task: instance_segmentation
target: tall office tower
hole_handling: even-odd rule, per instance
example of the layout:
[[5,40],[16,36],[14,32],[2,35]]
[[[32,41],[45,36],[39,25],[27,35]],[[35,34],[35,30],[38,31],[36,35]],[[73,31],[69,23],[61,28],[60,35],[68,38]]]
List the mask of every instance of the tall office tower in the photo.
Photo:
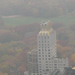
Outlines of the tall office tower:
[[38,57],[38,64],[39,74],[41,75],[42,73],[42,71],[49,70],[49,63],[52,58],[57,56],[56,53],[56,32],[52,29],[52,25],[50,21],[46,22],[42,22],[41,25],[41,30],[38,35],[37,38],[37,43]]
[[52,24],[49,20],[48,22],[42,22],[41,25],[41,29],[38,35],[37,36],[37,48],[38,62],[38,69],[39,75],[50,75],[50,72],[54,71],[56,69],[60,69],[62,72],[65,66],[66,68],[68,65],[68,59],[62,59],[64,58],[60,59],[55,57],[57,57],[56,50],[56,33],[52,28]]
[[28,69],[29,75],[50,75],[54,70],[59,69],[61,73],[62,72],[64,71],[64,67],[69,67],[68,60],[68,58],[63,59],[65,58],[57,58],[57,56],[56,52],[57,54],[56,49],[56,32],[52,29],[52,25],[50,21],[47,22],[42,22],[41,25],[41,29],[38,35],[37,36],[37,50],[33,50],[30,52],[28,52]]

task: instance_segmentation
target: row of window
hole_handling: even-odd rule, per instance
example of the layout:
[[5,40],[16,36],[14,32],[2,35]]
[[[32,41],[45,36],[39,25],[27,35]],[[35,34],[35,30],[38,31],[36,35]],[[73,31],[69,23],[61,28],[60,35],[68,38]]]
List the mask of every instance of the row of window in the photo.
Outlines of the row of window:
[[[50,60],[50,58],[42,58],[42,60],[48,60],[46,59]],[[41,60],[41,58],[38,59]]]
[[[52,67],[54,66],[50,67],[52,66],[46,66],[46,68],[63,68],[65,66],[60,67],[59,65],[58,67],[56,66]],[[41,71],[41,66],[39,66],[39,67]]]
[[45,39],[49,39],[50,36],[44,36],[46,37],[42,36],[42,38],[39,36],[39,39],[43,39],[44,38]]
[[[45,54],[45,52],[42,52],[42,54]],[[38,53],[41,54],[41,52]],[[50,54],[50,52],[47,53]]]
[[[45,56],[46,57],[48,56],[46,55],[39,55],[40,58],[41,56],[44,57]],[[48,55],[49,58],[51,56],[49,55]]]
[[44,39],[42,38],[47,39],[51,38],[51,35],[53,39],[53,37],[57,37],[55,35],[55,32],[53,33],[49,36],[39,36],[38,39]]
[[39,44],[38,47],[51,47],[53,44],[55,47],[55,42],[54,42],[50,44]]
[[44,43],[49,43],[49,41],[39,41],[40,44],[41,42]]
[[[51,50],[49,49],[48,49],[49,52]],[[41,51],[41,50],[40,48],[39,51]],[[44,50],[43,48],[42,51],[44,51]],[[45,51],[47,51],[47,50],[46,48]]]

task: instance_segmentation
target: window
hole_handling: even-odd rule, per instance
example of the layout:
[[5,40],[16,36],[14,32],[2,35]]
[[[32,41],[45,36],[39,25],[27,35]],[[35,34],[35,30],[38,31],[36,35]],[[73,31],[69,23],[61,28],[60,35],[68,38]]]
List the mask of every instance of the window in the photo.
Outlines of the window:
[[44,52],[41,53],[44,54]]
[[41,56],[44,57],[44,55]]
[[49,59],[50,61],[50,58]]
[[50,54],[50,53],[51,52],[47,53]]
[[46,59],[47,61],[47,58]]
[[48,61],[45,62],[48,63]]
[[41,51],[40,48],[39,51]]
[[43,59],[44,61],[44,58]]
[[46,69],[46,71],[49,71],[49,69]]
[[45,67],[48,68],[48,66]]
[[50,50],[51,49],[47,50],[50,51]]
[[43,48],[42,51],[44,51]]
[[63,64],[64,66],[66,65],[64,64]]
[[31,54],[30,57],[32,56]]
[[47,57],[47,55],[44,56]]
[[41,68],[41,66],[38,67]]
[[47,56],[50,57],[50,55]]
[[36,57],[36,61],[37,63],[37,59]]
[[57,60],[54,60],[54,63],[57,63]]
[[53,67],[56,68],[58,67]]
[[38,56],[41,57],[41,55]]
[[54,68],[57,68],[57,64],[54,64]]
[[46,37],[45,38],[46,40]]

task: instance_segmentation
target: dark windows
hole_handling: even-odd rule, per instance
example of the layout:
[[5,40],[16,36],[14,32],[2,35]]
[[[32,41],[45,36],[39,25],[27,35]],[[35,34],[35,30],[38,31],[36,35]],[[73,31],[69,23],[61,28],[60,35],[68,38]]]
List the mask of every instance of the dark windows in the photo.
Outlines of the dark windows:
[[48,61],[45,62],[48,63]]
[[51,49],[47,50],[50,51],[50,50]]
[[47,53],[50,54],[50,53],[51,52]]
[[44,56],[47,57],[47,55]]
[[45,38],[46,40],[46,37]]
[[41,68],[41,66],[38,67]]
[[49,59],[50,61],[50,58]]
[[47,58],[46,59],[47,61]]
[[41,55],[38,56],[41,57]]
[[44,54],[44,52],[41,53]]
[[41,63],[41,61],[38,62]]
[[44,57],[44,55],[41,56]]
[[43,48],[42,51],[44,51]]
[[47,56],[50,57],[50,55]]

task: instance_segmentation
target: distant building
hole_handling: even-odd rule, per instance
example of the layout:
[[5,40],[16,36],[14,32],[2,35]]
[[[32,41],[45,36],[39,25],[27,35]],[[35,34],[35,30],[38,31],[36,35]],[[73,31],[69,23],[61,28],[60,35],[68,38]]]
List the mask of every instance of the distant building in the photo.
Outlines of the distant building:
[[35,50],[33,50],[30,52],[28,52],[28,71],[29,73],[27,74],[32,75],[37,75],[38,73],[38,61],[37,50],[33,49]]
[[64,74],[62,75],[75,75],[75,66],[74,68],[68,67],[67,66],[64,70]]
[[[57,57],[56,50],[56,33],[52,28],[52,24],[49,20],[48,22],[42,22],[41,25],[41,30],[37,36],[37,50],[32,50],[32,51],[28,53],[28,64],[29,68],[28,66],[29,75],[50,75],[55,69],[59,69],[62,73],[64,69],[64,67],[68,67],[69,66],[68,62],[68,58],[64,59],[64,58],[59,59],[61,58],[55,58]],[[36,60],[37,58],[37,62]]]

